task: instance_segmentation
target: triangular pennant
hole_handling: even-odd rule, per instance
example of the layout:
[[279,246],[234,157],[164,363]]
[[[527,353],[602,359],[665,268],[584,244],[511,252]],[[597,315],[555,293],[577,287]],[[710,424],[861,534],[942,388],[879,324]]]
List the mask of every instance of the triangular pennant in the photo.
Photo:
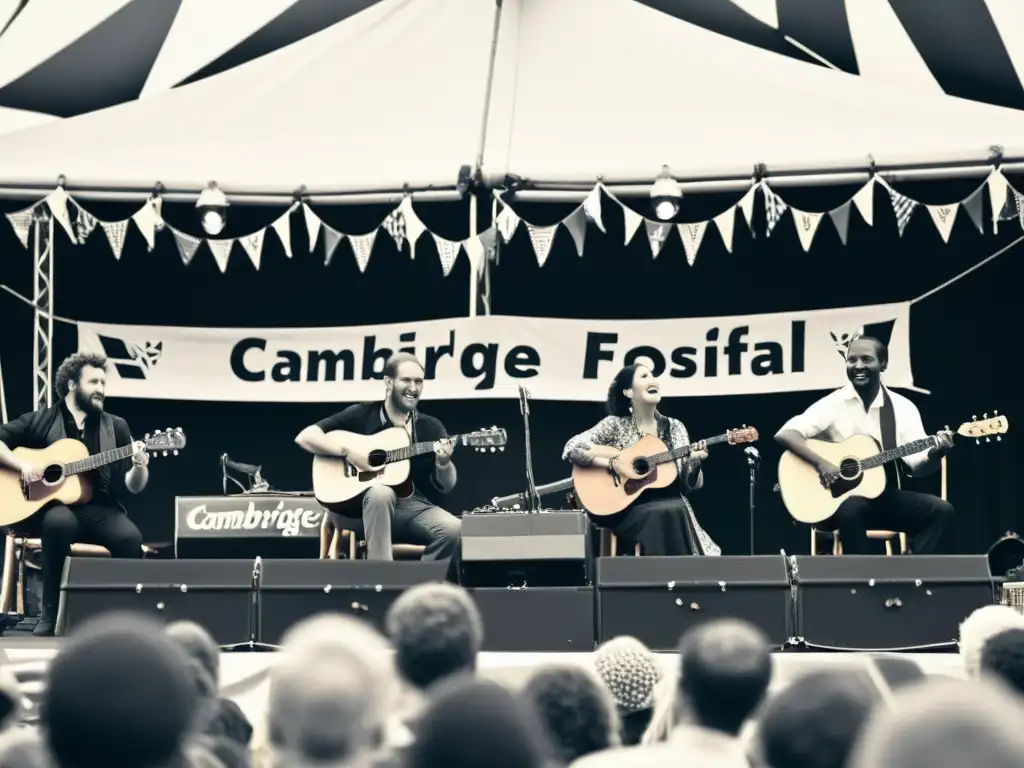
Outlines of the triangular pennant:
[[308,242],[309,252],[313,254],[319,233],[321,224],[321,220],[308,204],[302,202],[303,213],[308,235]]
[[625,237],[624,242],[627,246],[631,242],[637,231],[644,221],[643,217],[628,206],[620,203],[624,217]]
[[876,177],[872,176],[854,195],[852,199],[863,219],[869,226],[873,226],[873,208],[874,188],[876,181]]
[[290,217],[295,208],[295,204],[283,214],[270,225],[276,233],[281,243],[286,255],[289,260],[293,256],[290,239]]
[[127,230],[128,221],[120,221],[118,222],[99,222],[106,235],[116,260],[120,260]]
[[805,252],[809,252],[811,246],[815,235],[820,223],[823,213],[802,211],[791,207],[791,210],[799,239]]
[[554,236],[558,226],[557,224],[545,227],[540,227],[527,223],[528,233],[532,244],[540,267],[544,266],[549,255],[552,245]]
[[324,266],[329,266],[333,259],[333,256],[339,244],[344,237],[344,234],[334,229],[328,225],[324,224],[323,229],[324,235],[323,239],[324,243]]
[[54,217],[61,225],[72,242],[77,242],[75,233],[71,223],[68,208],[69,197],[63,187],[58,187],[45,199]]
[[682,240],[687,260],[690,267],[694,264],[706,230],[708,222],[703,220],[702,222],[686,223],[677,225],[680,236]]
[[153,251],[155,244],[155,237],[158,226],[162,223],[162,217],[158,214],[154,204],[154,198],[150,198],[132,215],[132,219],[143,236],[146,241],[148,251]]
[[578,256],[582,258],[584,251],[587,221],[587,216],[583,205],[577,208],[564,219],[562,223],[570,234],[574,242]]
[[789,207],[774,191],[768,184],[763,184],[762,187],[765,199],[766,213],[766,236],[770,237],[775,228],[778,224],[782,216]]
[[420,237],[427,229],[413,208],[411,197],[406,196],[403,200],[399,207],[404,220],[405,239],[410,243],[410,257],[415,260],[415,255],[416,243]]
[[483,272],[483,267],[485,263],[485,247],[480,235],[468,238],[462,242],[462,246],[465,250],[473,273],[479,277]]
[[460,251],[461,243],[457,241],[451,241],[439,236],[435,233],[431,233],[433,237],[441,264],[444,277],[447,277],[451,273]]
[[496,222],[498,231],[499,231],[505,244],[508,244],[512,238],[521,220],[514,210],[506,204],[502,203],[502,210],[498,213]]
[[191,262],[203,240],[177,230],[171,229],[180,256],[184,264],[188,266]]
[[86,242],[88,238],[98,225],[98,220],[90,213],[76,204],[76,210],[75,227],[77,242],[81,244]]
[[18,239],[25,248],[27,248],[33,222],[33,211],[30,209],[6,214],[6,217],[10,223]]
[[998,223],[1000,219],[1000,215],[1007,201],[1008,182],[999,168],[995,168],[988,177],[987,182],[990,198],[992,215],[993,233],[998,235]]
[[583,206],[584,212],[586,217],[595,223],[595,224],[602,233],[606,233],[606,229],[603,222],[602,211],[601,186],[598,185],[593,188],[584,201]]
[[732,253],[732,249],[736,207],[732,206],[717,216],[713,220],[720,233],[727,252]]
[[851,200],[829,212],[831,218],[834,224],[841,241],[844,246],[847,244],[850,219]]
[[348,235],[349,240],[359,269],[361,273],[365,273],[372,251],[376,235],[378,230],[374,230],[369,233],[362,235]]
[[980,233],[983,233],[982,202],[982,196],[983,186],[977,189],[973,194],[962,202],[963,207]]
[[759,183],[750,187],[737,204],[741,210],[748,225],[753,235],[753,208],[757,189],[761,186]]
[[262,229],[254,233],[238,239],[240,243],[250,259],[255,269],[259,272],[261,261],[261,256],[266,230]]
[[482,245],[486,259],[493,262],[497,262],[498,250],[498,244],[499,240],[497,231],[494,225],[483,232],[479,234],[479,239]]
[[917,202],[900,193],[889,185],[888,190],[897,222],[899,236],[902,236],[911,217],[918,204]]
[[958,212],[959,204],[953,202],[953,204],[941,206],[931,205],[926,206],[936,227],[945,243],[948,243],[951,232]]
[[653,258],[657,258],[664,245],[671,230],[672,224],[665,222],[653,221],[645,218],[644,223]]
[[400,252],[406,238],[406,225],[404,213],[399,205],[382,222],[381,226],[393,239]]
[[226,273],[232,247],[234,243],[234,239],[208,239],[207,243],[218,267],[222,273]]

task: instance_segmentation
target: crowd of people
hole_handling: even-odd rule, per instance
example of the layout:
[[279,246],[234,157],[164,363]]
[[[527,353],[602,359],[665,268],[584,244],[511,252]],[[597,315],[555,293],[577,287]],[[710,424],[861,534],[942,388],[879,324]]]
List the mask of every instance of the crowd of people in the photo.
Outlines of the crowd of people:
[[186,621],[164,626],[138,614],[111,613],[80,626],[49,663],[33,692],[6,667],[0,669],[0,768],[327,768],[602,768],[682,765],[691,768],[944,768],[1018,768],[1024,762],[1024,615],[996,604],[978,610],[964,621],[959,638],[964,677],[926,676],[913,660],[895,655],[873,656],[803,674],[785,686],[773,686],[773,663],[768,641],[759,629],[741,620],[713,620],[685,633],[670,664],[632,637],[619,637],[602,645],[589,662],[538,666],[521,686],[504,685],[477,673],[484,630],[480,615],[467,592],[449,584],[428,584],[405,591],[388,612],[384,635],[362,620],[335,614],[316,615],[291,627],[269,669],[266,713],[252,725],[236,704],[218,694],[219,650],[204,628]]

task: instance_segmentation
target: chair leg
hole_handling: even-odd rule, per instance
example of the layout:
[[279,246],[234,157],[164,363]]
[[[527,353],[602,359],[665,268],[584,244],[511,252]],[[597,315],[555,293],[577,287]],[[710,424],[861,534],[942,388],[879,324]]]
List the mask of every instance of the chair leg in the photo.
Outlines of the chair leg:
[[841,541],[838,530],[833,532],[833,555],[838,556],[843,555],[843,549]]
[[13,536],[7,535],[5,538],[5,544],[4,561],[2,579],[2,586],[0,586],[0,613],[6,614],[11,612],[11,604],[13,600],[13,591],[15,587],[15,542]]
[[609,557],[617,557],[617,538],[614,534],[610,534]]
[[16,592],[15,596],[16,604],[15,612],[20,615],[25,615],[24,586],[24,575],[25,571],[24,560],[24,545],[16,544],[16,561],[17,577]]
[[892,556],[893,552],[892,541],[891,539],[886,539],[885,544],[886,556]]
[[639,557],[641,556],[641,550],[640,545],[641,544],[637,543],[634,548],[634,556]]
[[810,530],[810,534],[811,538],[810,543],[810,552],[811,556],[817,556],[817,533],[813,526]]
[[353,562],[356,558],[356,553],[357,545],[356,536],[354,531],[348,531],[349,545],[349,559]]
[[905,532],[901,532],[897,535],[899,535],[900,554],[905,555],[908,549],[907,536]]
[[336,528],[333,532],[327,556],[328,558],[337,560],[339,557],[339,550],[341,533]]

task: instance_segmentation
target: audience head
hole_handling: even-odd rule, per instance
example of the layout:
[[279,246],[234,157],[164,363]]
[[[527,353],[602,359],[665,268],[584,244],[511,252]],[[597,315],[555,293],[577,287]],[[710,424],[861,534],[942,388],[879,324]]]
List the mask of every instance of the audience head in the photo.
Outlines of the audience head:
[[652,717],[656,687],[662,676],[657,660],[648,648],[636,638],[621,636],[606,642],[596,650],[595,669],[612,696],[620,716],[622,742],[626,745],[633,745],[639,742]]
[[904,768],[1017,768],[1024,763],[1024,731],[1021,727],[1024,711],[1019,700],[1000,686],[983,681],[948,680],[932,680],[907,687],[894,694],[891,707],[878,708],[868,721],[850,762],[851,768],[878,768],[883,765]]
[[48,681],[40,701],[42,726],[48,748],[61,768],[88,768],[117,765],[121,768],[150,768],[180,758],[184,739],[195,720],[198,701],[195,677],[182,650],[164,634],[162,625],[138,614],[109,613],[86,622],[68,640],[49,666]]
[[18,679],[8,666],[2,666],[0,670],[0,732],[18,722],[24,709],[23,698]]
[[418,689],[425,689],[440,680],[455,674],[473,672],[483,636],[482,620],[478,608],[464,589],[450,584],[438,583],[418,585],[407,590],[393,603],[386,616],[385,627],[395,651],[395,665],[404,679]]
[[584,666],[562,665],[542,668],[532,675],[524,687],[522,695],[534,708],[543,727],[560,760],[566,764],[591,753],[620,745],[619,722],[612,697],[599,678]]
[[0,768],[50,768],[51,762],[39,731],[33,728],[14,728],[0,735]]
[[772,667],[769,642],[762,631],[745,621],[730,619],[707,622],[687,632],[680,641],[680,693],[698,725],[735,735],[762,701],[771,679]]
[[960,626],[959,648],[967,676],[972,679],[978,676],[982,648],[989,638],[1007,629],[1024,627],[1024,617],[1014,609],[1004,605],[988,605],[974,611]]
[[1024,694],[1024,627],[1005,630],[989,638],[983,646],[980,659],[980,669],[982,673],[992,675],[1020,694]]
[[446,681],[439,686],[420,722],[417,739],[409,750],[407,765],[411,768],[478,768],[481,764],[491,768],[544,768],[551,756],[551,750],[535,714],[525,701],[495,682],[466,677]]
[[764,761],[773,768],[832,768],[845,765],[863,726],[875,705],[879,702],[879,694],[865,673],[853,669],[811,672],[793,682],[768,701],[759,722],[759,734]]
[[200,664],[216,684],[219,680],[220,651],[217,644],[207,630],[195,622],[187,621],[177,621],[167,625],[165,629],[167,636],[177,643],[188,656]]

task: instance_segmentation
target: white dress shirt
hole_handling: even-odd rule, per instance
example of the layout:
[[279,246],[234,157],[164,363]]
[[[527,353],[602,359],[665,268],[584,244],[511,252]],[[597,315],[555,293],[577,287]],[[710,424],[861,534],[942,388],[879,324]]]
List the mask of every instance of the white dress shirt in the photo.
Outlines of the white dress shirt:
[[[882,444],[880,413],[884,401],[881,387],[876,397],[867,410],[852,384],[848,384],[822,398],[813,404],[803,413],[793,417],[783,425],[779,432],[790,430],[800,433],[805,439],[819,439],[831,442],[839,442],[858,435],[869,435]],[[895,420],[897,446],[927,437],[918,408],[915,404],[901,394],[888,390],[892,404]],[[911,475],[927,461],[928,455],[926,451],[902,458]]]

